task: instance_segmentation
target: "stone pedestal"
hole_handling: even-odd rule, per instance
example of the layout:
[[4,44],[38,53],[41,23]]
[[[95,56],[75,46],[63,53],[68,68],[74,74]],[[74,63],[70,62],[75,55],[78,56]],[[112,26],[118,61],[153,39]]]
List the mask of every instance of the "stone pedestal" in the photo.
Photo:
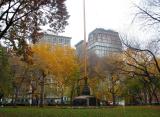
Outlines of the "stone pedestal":
[[85,84],[82,91],[82,95],[90,95],[90,89],[88,85],[86,78],[85,80]]
[[87,78],[83,79],[85,80],[85,83],[82,91],[82,95],[78,96],[73,99],[73,106],[98,106],[99,104],[99,102],[96,98],[96,97],[90,95],[90,89],[87,82]]
[[91,96],[86,96],[82,95],[84,96],[78,96],[74,98],[73,102],[73,106],[98,106],[99,105],[99,101],[95,98],[97,97]]

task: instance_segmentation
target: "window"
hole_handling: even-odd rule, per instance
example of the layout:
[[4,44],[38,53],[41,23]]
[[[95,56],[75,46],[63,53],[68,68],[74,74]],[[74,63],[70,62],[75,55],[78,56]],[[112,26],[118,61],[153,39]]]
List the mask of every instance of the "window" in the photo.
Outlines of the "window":
[[104,35],[102,33],[98,33],[98,38],[101,39],[102,39],[102,35]]
[[59,39],[59,43],[62,43],[62,39],[60,37]]

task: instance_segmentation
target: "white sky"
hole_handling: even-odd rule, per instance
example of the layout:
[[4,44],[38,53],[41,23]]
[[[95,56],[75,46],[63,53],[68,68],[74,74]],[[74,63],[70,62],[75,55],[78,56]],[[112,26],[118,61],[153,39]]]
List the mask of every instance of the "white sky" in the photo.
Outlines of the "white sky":
[[[86,31],[87,29],[86,35],[88,40],[88,34],[96,28],[98,28],[111,29],[119,32],[123,32],[127,31],[132,30],[131,32],[133,32],[131,22],[133,18],[133,15],[135,12],[133,5],[133,3],[137,3],[141,0],[86,0]],[[72,37],[71,44],[73,46],[78,42],[81,40],[83,40],[83,0],[67,0],[66,2],[68,11],[70,15],[69,21],[69,25],[66,27],[65,32],[66,33],[60,34],[60,35]],[[136,34],[136,30],[134,33]]]

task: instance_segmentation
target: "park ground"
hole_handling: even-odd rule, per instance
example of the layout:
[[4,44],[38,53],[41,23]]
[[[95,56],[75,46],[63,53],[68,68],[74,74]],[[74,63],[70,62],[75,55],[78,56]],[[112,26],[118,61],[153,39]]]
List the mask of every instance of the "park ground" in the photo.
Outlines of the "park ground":
[[114,107],[96,108],[70,108],[46,107],[42,108],[30,107],[18,107],[14,108],[10,107],[5,108],[7,107],[0,108],[0,117],[160,117],[160,106],[129,106],[125,107]]

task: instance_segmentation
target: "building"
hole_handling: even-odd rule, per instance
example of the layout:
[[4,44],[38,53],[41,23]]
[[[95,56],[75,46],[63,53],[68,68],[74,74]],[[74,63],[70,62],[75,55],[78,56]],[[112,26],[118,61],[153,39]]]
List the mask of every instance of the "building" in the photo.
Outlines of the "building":
[[122,51],[122,44],[120,40],[118,32],[116,32],[112,30],[106,30],[102,28],[96,28],[96,29],[92,31],[89,35],[88,40],[88,51],[89,53],[93,53],[93,52],[100,57],[101,57],[111,54],[109,53],[120,52]]
[[43,42],[52,44],[53,45],[58,45],[67,46],[71,46],[71,37],[59,36],[50,34],[44,33],[42,37],[41,39],[40,37],[40,42],[42,42],[43,44]]
[[75,45],[76,49],[76,53],[78,57],[78,58],[83,59],[84,55],[84,40],[82,40]]
[[[122,50],[122,44],[120,39],[119,36],[118,32],[116,32],[112,30],[106,30],[101,28],[97,28],[94,30],[89,34],[87,46],[88,51],[89,55],[90,53],[94,53],[98,56],[101,57],[106,56],[112,53],[119,52],[123,51]],[[84,41],[82,40],[75,45],[77,54],[79,58],[82,58],[84,53]]]

